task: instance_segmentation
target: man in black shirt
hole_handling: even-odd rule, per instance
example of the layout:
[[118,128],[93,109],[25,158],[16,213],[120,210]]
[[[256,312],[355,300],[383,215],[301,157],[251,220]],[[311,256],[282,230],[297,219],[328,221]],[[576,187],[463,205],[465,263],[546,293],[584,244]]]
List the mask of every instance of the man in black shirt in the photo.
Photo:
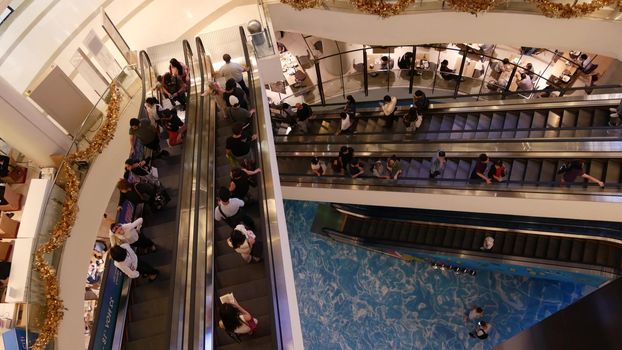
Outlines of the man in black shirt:
[[310,106],[309,106],[305,103],[297,103],[296,105],[297,113],[296,111],[297,120],[297,124],[302,132],[305,133],[308,131],[308,122],[307,120],[311,117],[312,113],[312,110]]
[[230,102],[230,96],[234,96],[238,99],[240,107],[249,110],[248,103],[246,96],[244,92],[241,88],[237,87],[236,81],[232,78],[227,80],[225,86],[225,92],[223,93],[223,97],[228,107],[232,106]]
[[349,165],[354,157],[354,150],[352,147],[342,146],[339,152],[339,153],[338,157],[341,164],[342,169],[344,169],[347,175],[351,175],[349,172]]
[[244,138],[242,136],[243,125],[240,123],[235,123],[232,127],[232,131],[233,135],[226,139],[226,151],[228,156],[232,156],[236,158],[245,158],[250,155],[250,151],[251,141],[256,140],[257,136],[256,134],[252,135],[250,139]]

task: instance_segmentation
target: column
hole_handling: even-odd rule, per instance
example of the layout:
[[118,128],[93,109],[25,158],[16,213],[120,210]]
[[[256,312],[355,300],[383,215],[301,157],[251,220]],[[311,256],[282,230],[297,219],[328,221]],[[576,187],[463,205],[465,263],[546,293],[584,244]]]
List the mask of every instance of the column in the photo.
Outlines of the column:
[[[63,153],[69,149],[71,142],[70,138],[66,135],[42,112],[35,107],[32,102],[12,87],[7,81],[0,77],[0,137],[13,148],[17,150],[40,167],[55,166],[49,155]],[[62,100],[57,102],[64,103]]]

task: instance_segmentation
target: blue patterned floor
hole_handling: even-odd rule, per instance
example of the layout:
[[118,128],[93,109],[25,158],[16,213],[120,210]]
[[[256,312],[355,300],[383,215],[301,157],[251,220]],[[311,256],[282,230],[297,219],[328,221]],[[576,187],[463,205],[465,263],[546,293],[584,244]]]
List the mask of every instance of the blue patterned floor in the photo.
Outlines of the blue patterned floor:
[[[285,200],[285,209],[293,262],[298,302],[306,349],[427,349],[431,350],[452,349],[488,349],[562,308],[595,289],[593,286],[508,275],[497,272],[480,271],[475,277],[434,270],[428,264],[407,262],[361,248],[335,242],[322,236],[310,233],[317,203]],[[491,323],[493,327],[488,340],[471,339],[467,334],[475,324],[465,322],[462,315],[473,304],[482,305],[486,314],[482,319]]]

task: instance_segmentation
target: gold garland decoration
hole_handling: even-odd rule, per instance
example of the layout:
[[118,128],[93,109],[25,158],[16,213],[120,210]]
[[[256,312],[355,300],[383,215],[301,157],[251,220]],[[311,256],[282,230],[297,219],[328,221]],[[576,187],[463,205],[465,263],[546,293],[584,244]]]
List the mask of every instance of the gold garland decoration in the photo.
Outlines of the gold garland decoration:
[[476,15],[481,12],[486,12],[496,7],[506,1],[500,0],[447,0],[448,6],[455,10],[462,12],[466,12],[471,14]]
[[396,15],[401,13],[409,6],[417,0],[399,0],[395,3],[391,4],[384,1],[386,0],[351,0],[352,4],[360,11],[366,13],[380,16],[380,17],[384,18]]
[[312,8],[319,6],[324,1],[322,0],[281,0],[281,3],[283,3],[291,6],[298,10],[300,10]]
[[119,120],[120,98],[114,81],[110,86],[109,98],[106,119],[87,148],[81,151],[77,151],[67,156],[62,163],[59,173],[64,172],[67,178],[64,201],[59,220],[53,228],[50,239],[38,248],[35,253],[34,266],[45,285],[46,301],[47,308],[44,324],[32,349],[43,350],[47,345],[57,334],[59,325],[64,315],[64,307],[63,302],[59,297],[59,284],[56,270],[46,262],[44,256],[53,252],[63,246],[68,237],[75,222],[78,211],[77,201],[79,196],[80,182],[75,171],[71,166],[77,161],[90,159],[103,151],[113,138]]
[[549,0],[526,0],[529,2],[534,3],[539,10],[547,17],[556,18],[573,18],[586,16],[609,5],[616,5],[622,11],[622,0],[594,0],[589,3],[571,4],[565,3],[567,4],[556,3]]
[[[622,11],[622,0],[594,0],[589,3],[571,4],[567,4],[556,3],[550,0],[525,0],[528,2],[534,3],[544,16],[555,18],[566,18],[583,17],[601,9],[606,6],[613,5]],[[386,0],[349,0],[355,7],[362,12],[377,15],[384,18],[399,14],[417,0],[399,0],[395,3],[387,3]],[[505,1],[501,0],[447,0],[449,7],[462,12],[467,12],[476,15],[481,12],[489,11]],[[324,0],[281,0],[282,3],[287,4],[298,10],[308,9],[320,6]]]

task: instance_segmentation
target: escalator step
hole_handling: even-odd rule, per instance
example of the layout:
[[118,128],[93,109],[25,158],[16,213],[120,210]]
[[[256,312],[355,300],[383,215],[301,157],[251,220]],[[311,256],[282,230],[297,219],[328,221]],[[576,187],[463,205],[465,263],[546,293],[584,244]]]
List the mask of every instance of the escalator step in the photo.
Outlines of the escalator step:
[[571,251],[570,260],[573,262],[580,262],[583,257],[585,242],[581,240],[573,240],[572,243],[572,247]]
[[473,238],[473,239],[471,247],[472,250],[479,250],[483,243],[485,233],[481,230],[474,230],[472,234]]
[[524,256],[530,257],[534,257],[535,255],[536,248],[537,242],[537,237],[534,235],[527,235],[524,252],[523,251]]
[[538,258],[545,258],[546,256],[548,246],[549,238],[550,237],[546,236],[541,235],[537,237],[537,243],[535,253],[535,257]]
[[452,248],[459,249],[463,249],[463,248],[462,244],[464,239],[465,233],[463,228],[456,228],[455,230],[454,237],[452,245]]
[[493,253],[502,253],[503,248],[506,236],[506,232],[495,232],[494,235],[494,244],[492,250]]
[[428,227],[427,225],[423,225],[419,224],[418,226],[417,224],[417,231],[418,231],[416,236],[415,243],[418,244],[422,245],[425,244],[426,236],[427,231]]
[[609,251],[608,246],[606,243],[599,242],[598,244],[596,256],[596,264],[602,266],[607,265],[608,251]]
[[563,261],[567,261],[570,260],[570,256],[572,247],[572,240],[570,239],[561,239],[560,246],[559,245],[558,259]]
[[502,248],[502,253],[506,255],[512,254],[513,250],[513,247],[515,243],[516,235],[517,234],[509,232],[504,234],[505,237],[504,240]]
[[517,234],[514,245],[512,254],[518,256],[522,256],[524,251],[526,238],[524,234]]
[[596,242],[592,241],[586,241],[585,243],[582,261],[584,263],[591,264],[595,264],[596,262],[596,257],[598,245]]
[[471,250],[472,249],[473,239],[473,233],[472,231],[467,229],[461,228],[461,229],[463,233],[463,241],[461,245],[461,249],[467,250]]
[[436,228],[437,227],[429,225],[431,226],[428,226],[425,236],[425,245],[430,245],[430,246],[434,244],[435,236],[436,232]]
[[392,241],[400,241],[400,237],[404,230],[405,224],[404,222],[396,222],[394,226],[390,236]]
[[621,262],[621,254],[620,250],[616,247],[609,245],[608,259],[607,266],[619,269],[620,268],[622,267]]
[[415,243],[418,235],[418,225],[413,223],[410,223],[404,231],[406,233],[404,238],[400,239],[403,241],[411,243]]
[[365,230],[365,237],[369,237],[374,235],[374,234],[378,229],[379,225],[379,221],[377,220],[371,220],[371,222],[368,226],[367,224],[367,230]]
[[443,245],[443,240],[444,240],[447,233],[448,228],[443,226],[437,226],[436,229],[436,233],[434,236],[434,240],[432,241],[432,245],[436,247],[442,247]]
[[378,236],[378,238],[387,239],[391,239],[392,232],[396,222],[394,221],[385,221],[384,223],[384,227],[382,226],[379,227]]
[[546,259],[555,260],[558,258],[558,254],[560,247],[560,240],[559,238],[551,237],[549,240],[547,249],[546,254]]
[[453,227],[449,227],[445,228],[445,233],[443,239],[442,246],[445,247],[449,248],[452,247],[453,240],[455,233],[455,228]]

